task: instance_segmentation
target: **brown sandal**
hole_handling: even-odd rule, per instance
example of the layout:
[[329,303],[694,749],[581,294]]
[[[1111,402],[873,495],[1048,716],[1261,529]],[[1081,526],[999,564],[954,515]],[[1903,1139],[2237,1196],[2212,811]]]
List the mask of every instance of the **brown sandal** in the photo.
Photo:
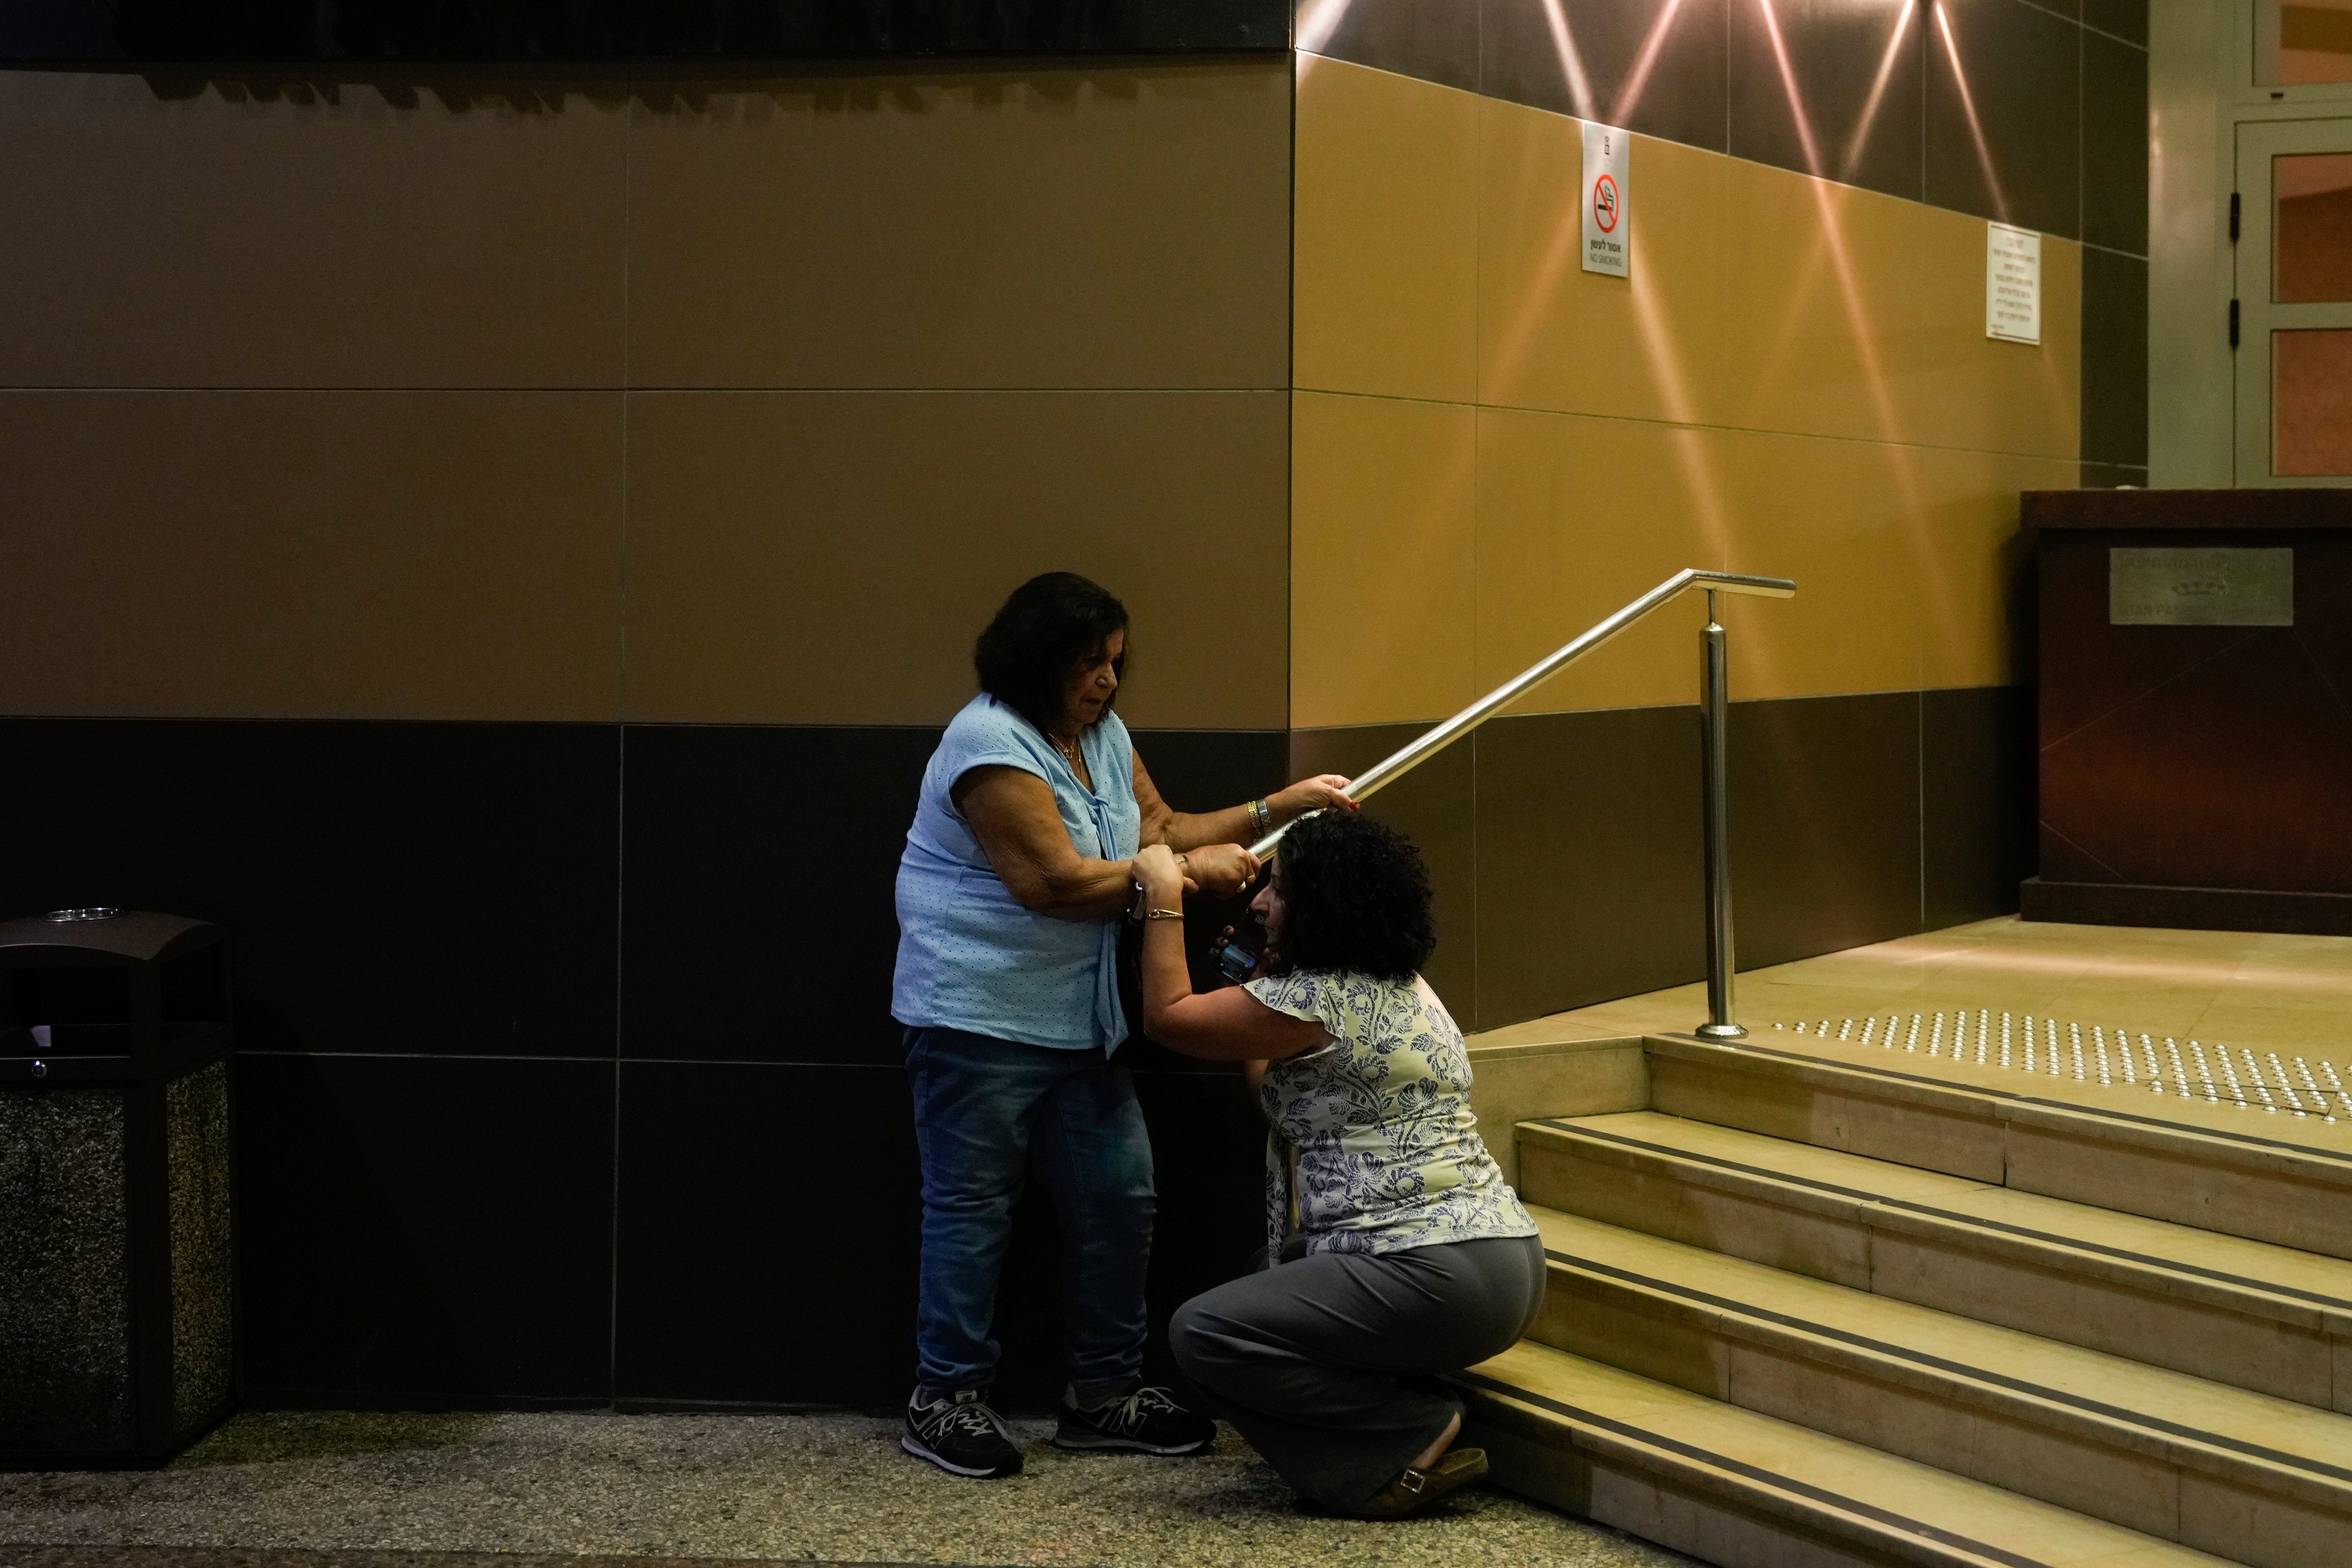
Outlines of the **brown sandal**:
[[1408,1468],[1381,1489],[1360,1511],[1362,1518],[1378,1520],[1397,1520],[1420,1512],[1446,1495],[1485,1476],[1490,1467],[1482,1448],[1452,1448],[1426,1469]]

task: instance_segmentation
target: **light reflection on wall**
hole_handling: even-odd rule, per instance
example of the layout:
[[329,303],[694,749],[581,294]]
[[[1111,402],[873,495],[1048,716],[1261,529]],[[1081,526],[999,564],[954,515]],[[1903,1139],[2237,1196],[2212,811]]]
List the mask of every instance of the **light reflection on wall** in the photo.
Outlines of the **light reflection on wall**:
[[1980,164],[1981,171],[1996,213],[2002,222],[2009,222],[2010,210],[1969,81],[1969,78],[1954,32],[1948,8],[1938,0],[1935,8],[1938,33],[1951,69],[1953,79]]

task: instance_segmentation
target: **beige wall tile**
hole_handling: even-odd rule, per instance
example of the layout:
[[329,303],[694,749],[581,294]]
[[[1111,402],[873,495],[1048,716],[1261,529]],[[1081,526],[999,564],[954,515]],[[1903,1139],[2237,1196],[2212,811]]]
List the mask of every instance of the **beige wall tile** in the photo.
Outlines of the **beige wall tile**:
[[1636,136],[1631,148],[1629,217],[1634,256],[1630,280],[1581,271],[1580,121],[1496,99],[1482,99],[1479,188],[1480,402],[1492,405],[1701,423],[1721,423],[1726,267],[1745,262],[1729,252],[1723,226],[1723,183],[1730,160],[1701,150]]
[[1915,688],[1920,682],[1920,586],[1910,538],[1923,496],[1916,449],[1867,443],[1727,432],[1721,439],[1731,538],[1724,564],[1730,570],[1792,579],[1799,586],[1793,600],[1730,599],[1722,611],[1730,637],[1733,696],[1744,700]]
[[1975,225],[1979,287],[1971,310],[1937,312],[1940,300],[1924,299],[1915,279],[1915,256],[1923,240],[1920,204],[1757,163],[1723,160],[1724,224],[1735,239],[1724,275],[1724,422],[1746,428],[1887,441],[1933,440],[1906,421],[1921,411],[1910,379],[1929,364],[1982,340],[1983,225]]
[[1962,451],[1918,451],[1912,464],[1920,486],[1920,505],[1911,522],[1922,649],[1921,685],[1931,687],[1976,686],[2031,679],[2032,672],[2021,658],[2035,612],[2031,586],[2032,539],[2019,527],[2019,497],[2021,490],[2074,488],[2080,476],[2076,460]]
[[[1480,411],[1478,448],[1476,686],[1483,692],[1500,685],[1684,567],[1721,567],[1726,556],[1725,517],[1728,502],[1723,433],[1634,421],[1500,410]],[[1534,713],[1696,702],[1696,634],[1704,621],[1703,601],[1692,597],[1646,618],[1506,710]]]
[[2080,246],[2048,235],[2043,240],[2043,341],[2037,347],[1991,340],[1983,333],[1986,225],[1965,215],[1741,160],[1717,159],[1724,244],[1718,255],[1722,295],[1716,317],[1721,395],[1713,420],[1743,428],[2074,459],[2079,448]]
[[1291,724],[1301,728],[1442,718],[1472,700],[1475,600],[1473,540],[1475,411],[1464,405],[1301,392],[1293,399],[1291,517]]
[[501,65],[499,97],[467,103],[472,89],[343,84],[329,101],[254,101],[235,83],[164,101],[136,74],[0,73],[0,386],[289,386],[581,387],[617,385],[622,370],[624,120],[617,78],[549,75]]
[[611,720],[618,716],[621,399],[616,392],[0,392],[0,712],[110,716]]
[[1011,589],[1040,570],[1079,570],[1120,594],[1134,618],[1131,663],[1120,712],[1133,726],[1281,727],[1286,664],[1284,393],[635,393],[629,410],[628,716],[656,721],[857,724],[940,724],[972,695],[971,642]]
[[1482,100],[1471,93],[1302,53],[1297,58],[1294,277],[1294,384],[1303,388],[1459,402],[1475,398],[1477,365],[1478,123]]
[[1913,209],[1921,241],[1914,247],[1906,280],[1924,316],[1937,325],[1913,355],[1906,343],[1892,346],[1898,361],[1908,366],[1900,382],[1909,401],[1904,422],[1928,444],[2075,460],[2080,455],[2081,247],[2073,242],[2045,235],[2042,243],[2042,343],[2033,347],[1990,340],[1983,335],[1986,225],[1967,215],[1923,206]]
[[1272,388],[1288,381],[1291,85],[1286,57],[1058,67],[643,87],[634,122],[630,182],[630,373],[632,385],[656,387]]

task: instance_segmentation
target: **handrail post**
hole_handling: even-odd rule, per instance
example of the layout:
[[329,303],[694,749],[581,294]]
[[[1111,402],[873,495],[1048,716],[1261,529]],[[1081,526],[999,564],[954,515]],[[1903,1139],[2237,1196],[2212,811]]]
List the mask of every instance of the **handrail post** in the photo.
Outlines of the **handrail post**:
[[1708,1020],[1695,1030],[1702,1038],[1727,1040],[1744,1038],[1748,1032],[1736,1022],[1734,998],[1735,953],[1731,901],[1727,749],[1728,690],[1727,633],[1717,618],[1717,592],[1707,591],[1707,622],[1702,632],[1702,783],[1706,894]]

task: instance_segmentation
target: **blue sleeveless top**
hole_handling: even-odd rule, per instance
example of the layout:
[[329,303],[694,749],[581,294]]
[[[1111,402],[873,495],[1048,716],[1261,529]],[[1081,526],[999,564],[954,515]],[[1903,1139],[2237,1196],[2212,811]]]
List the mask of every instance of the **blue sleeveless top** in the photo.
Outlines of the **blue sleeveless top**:
[[1133,791],[1133,754],[1129,733],[1115,711],[1086,729],[1080,746],[1096,789],[1089,790],[1045,737],[1009,707],[982,693],[951,720],[927,768],[896,883],[899,932],[891,1014],[911,1027],[944,1027],[1046,1048],[1114,1051],[1129,1032],[1117,985],[1118,919],[1076,923],[1028,911],[1011,896],[951,800],[950,790],[965,772],[984,766],[1013,767],[1046,780],[1078,855],[1117,862],[1132,858],[1139,847],[1140,811]]

